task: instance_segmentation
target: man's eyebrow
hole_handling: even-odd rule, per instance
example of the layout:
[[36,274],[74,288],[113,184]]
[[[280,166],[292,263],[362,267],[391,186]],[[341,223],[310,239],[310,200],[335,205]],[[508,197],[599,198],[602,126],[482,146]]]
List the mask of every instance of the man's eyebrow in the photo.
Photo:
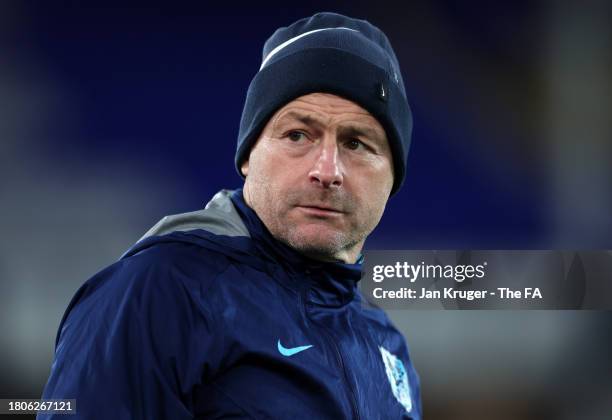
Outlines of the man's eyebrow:
[[339,131],[342,135],[350,137],[364,137],[374,141],[378,141],[382,142],[385,138],[385,134],[381,133],[377,130],[373,128],[367,126],[363,126],[347,126],[340,129]]
[[[363,124],[347,125],[339,129],[339,133],[348,137],[364,137],[377,142],[383,142],[385,139],[385,133]],[[280,116],[279,121],[282,121],[286,119],[291,119],[296,120],[308,126],[318,126],[320,127],[325,125],[321,120],[311,114],[307,114],[297,111],[291,110]]]

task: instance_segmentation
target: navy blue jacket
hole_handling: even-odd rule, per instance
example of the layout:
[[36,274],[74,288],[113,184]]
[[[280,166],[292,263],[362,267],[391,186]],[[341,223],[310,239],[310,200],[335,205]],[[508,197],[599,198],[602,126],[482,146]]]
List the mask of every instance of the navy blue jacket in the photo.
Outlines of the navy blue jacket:
[[[76,398],[77,419],[210,419],[225,418],[280,419],[421,419],[421,407],[418,376],[413,368],[403,336],[395,329],[383,311],[368,304],[358,290],[362,264],[325,263],[309,259],[274,239],[254,212],[245,203],[240,190],[219,192],[203,210],[164,218],[118,261],[91,278],[78,290],[65,313],[58,332],[54,363],[42,398]],[[38,414],[41,420],[55,417]]]

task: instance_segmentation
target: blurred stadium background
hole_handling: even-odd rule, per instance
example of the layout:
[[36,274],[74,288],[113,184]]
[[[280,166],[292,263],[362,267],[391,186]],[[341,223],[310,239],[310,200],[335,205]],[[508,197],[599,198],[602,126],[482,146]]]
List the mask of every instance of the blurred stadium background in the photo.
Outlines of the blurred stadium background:
[[[414,113],[415,127],[405,186],[390,202],[384,219],[366,245],[370,249],[612,249],[612,2],[602,1],[525,1],[505,2],[426,0],[393,3],[341,1],[253,4],[191,2],[154,5],[147,3],[0,1],[0,350],[0,398],[39,398],[48,376],[57,326],[70,298],[83,281],[114,260],[163,215],[198,209],[220,188],[234,188],[242,183],[232,167],[235,141],[246,88],[258,68],[262,44],[274,29],[321,10],[334,11],[369,20],[387,33],[397,53]],[[612,419],[612,316],[610,312],[544,311],[446,312],[397,311],[391,314],[406,335],[421,378],[425,419]]]

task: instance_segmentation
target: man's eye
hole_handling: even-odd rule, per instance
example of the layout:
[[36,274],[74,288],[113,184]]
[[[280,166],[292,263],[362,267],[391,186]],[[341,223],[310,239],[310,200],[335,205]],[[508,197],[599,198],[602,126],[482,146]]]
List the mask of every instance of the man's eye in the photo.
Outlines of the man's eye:
[[305,138],[305,134],[303,132],[294,130],[288,133],[287,136],[291,141],[296,142],[297,142]]
[[356,150],[361,146],[363,146],[363,143],[360,141],[356,139],[351,139],[346,142],[347,147],[352,150]]

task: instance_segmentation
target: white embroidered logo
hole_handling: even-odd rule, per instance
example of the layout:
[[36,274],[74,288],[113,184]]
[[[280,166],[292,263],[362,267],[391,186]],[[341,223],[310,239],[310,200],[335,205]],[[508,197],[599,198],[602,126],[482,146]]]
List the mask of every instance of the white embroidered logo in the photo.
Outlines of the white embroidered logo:
[[311,34],[316,33],[321,31],[334,30],[347,30],[356,32],[360,32],[356,30],[351,28],[341,27],[337,27],[333,28],[324,28],[312,30],[301,34],[290,39],[282,43],[269,52],[266,57],[262,61],[261,65],[260,70],[264,68],[269,59],[281,50],[289,45],[302,38]]
[[410,386],[408,376],[402,361],[393,354],[381,346],[379,347],[385,367],[386,374],[392,389],[393,394],[399,403],[405,408],[407,412],[410,412],[412,408],[412,402],[410,394]]

